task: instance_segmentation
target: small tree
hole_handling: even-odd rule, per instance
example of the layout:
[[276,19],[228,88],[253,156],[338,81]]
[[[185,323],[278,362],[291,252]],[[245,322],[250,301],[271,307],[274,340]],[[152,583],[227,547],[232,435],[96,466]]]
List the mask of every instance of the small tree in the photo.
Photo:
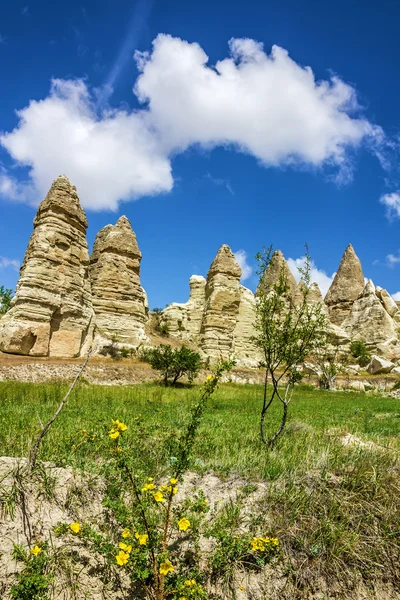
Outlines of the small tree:
[[335,387],[335,382],[338,375],[346,371],[347,359],[344,355],[340,353],[338,347],[327,348],[317,348],[314,358],[314,361],[320,373],[319,380],[320,388],[328,390],[333,390]]
[[3,286],[0,286],[0,315],[2,315],[6,313],[10,308],[11,301],[13,296],[13,292],[12,289],[8,289]]
[[[325,336],[326,319],[321,303],[310,303],[309,298],[311,260],[306,246],[305,267],[300,269],[301,281],[294,295],[288,283],[288,273],[284,264],[279,273],[276,282],[268,286],[265,285],[267,269],[271,268],[276,257],[271,247],[256,256],[259,263],[259,284],[257,292],[255,334],[254,342],[262,350],[265,372],[263,402],[260,420],[260,435],[262,440],[268,447],[272,447],[284,430],[288,414],[288,408],[292,397],[294,386],[301,378],[299,371],[300,366],[309,355],[325,345],[326,335]],[[282,404],[282,416],[280,425],[276,432],[267,440],[265,434],[265,415],[276,397]],[[272,387],[269,386],[270,379]]]
[[191,350],[184,345],[180,348],[173,348],[169,345],[161,344],[158,348],[154,348],[143,350],[141,355],[143,360],[151,365],[153,369],[161,372],[163,379],[164,385],[175,385],[180,378],[185,375],[188,376],[189,382],[192,382],[200,370],[202,363],[200,354]]
[[367,366],[371,360],[371,356],[367,348],[365,342],[358,340],[352,342],[350,348],[351,353],[354,358],[357,358],[357,361],[360,366],[363,367]]

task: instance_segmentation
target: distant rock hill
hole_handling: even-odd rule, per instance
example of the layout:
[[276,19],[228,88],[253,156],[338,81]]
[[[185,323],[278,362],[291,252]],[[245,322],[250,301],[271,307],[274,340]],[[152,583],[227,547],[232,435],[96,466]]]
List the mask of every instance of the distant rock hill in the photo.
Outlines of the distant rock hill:
[[[122,216],[115,225],[108,225],[98,232],[90,259],[86,237],[87,220],[74,187],[63,174],[54,181],[34,220],[34,227],[20,272],[20,277],[10,310],[0,321],[0,351],[30,356],[75,357],[86,354],[90,346],[98,353],[111,342],[131,348],[152,344],[149,322],[150,316],[146,294],[140,283],[140,264],[142,256],[129,220]],[[187,303],[172,303],[158,315],[159,325],[167,326],[170,338],[191,344],[212,360],[234,355],[241,366],[257,367],[260,357],[253,343],[256,298],[251,291],[240,284],[241,270],[229,246],[222,244],[205,278],[195,274],[190,279],[190,296]],[[353,248],[350,244],[346,249],[333,282],[324,300],[316,283],[311,285],[309,302],[321,302],[329,318],[332,335],[343,350],[348,350],[352,340],[364,341],[372,353],[395,362],[400,359],[400,310],[388,292],[369,281],[365,284],[361,264]],[[301,296],[301,290],[289,269],[282,252],[276,250],[272,264],[260,284],[268,291],[274,284],[282,271],[286,273],[291,300],[296,303]]]

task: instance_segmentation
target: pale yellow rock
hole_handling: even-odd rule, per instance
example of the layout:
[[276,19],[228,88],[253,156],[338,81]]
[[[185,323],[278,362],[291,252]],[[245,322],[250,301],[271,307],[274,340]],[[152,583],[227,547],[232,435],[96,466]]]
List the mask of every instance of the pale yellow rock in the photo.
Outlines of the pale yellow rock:
[[0,349],[5,352],[41,356],[52,355],[54,335],[76,340],[72,346],[64,345],[63,356],[70,357],[80,353],[83,346],[87,345],[92,335],[93,315],[88,269],[89,258],[86,237],[87,220],[76,191],[66,176],[60,176],[53,183],[48,194],[40,205],[34,221],[34,227],[20,272],[20,277],[10,311],[0,320]]
[[358,299],[354,302],[350,313],[342,324],[342,328],[350,338],[352,340],[360,340],[364,342],[372,349],[376,348],[380,345],[392,346],[390,353],[392,357],[397,355],[398,351],[398,329],[395,322],[390,316],[383,306],[375,292],[375,287],[369,279],[362,293]]
[[265,271],[261,284],[260,282],[258,293],[262,287],[264,293],[268,293],[280,280],[281,277],[283,277],[287,286],[288,294],[287,294],[293,303],[297,304],[299,300],[298,293],[299,295],[298,285],[294,276],[290,270],[282,252],[280,250],[276,250],[273,254],[270,263]]
[[228,245],[222,245],[209,269],[205,291],[205,305],[200,334],[200,347],[204,354],[214,360],[225,359],[233,354],[233,334],[238,317],[241,296],[240,291],[240,285],[241,269]]
[[140,283],[140,263],[142,257],[137,242],[135,234],[128,219],[123,215],[115,225],[108,225],[100,230],[96,237],[90,261],[90,276],[92,292],[92,301],[95,314],[96,330],[96,344],[98,348],[114,340],[118,343],[130,346],[136,346],[147,339],[144,328],[148,318],[148,308],[147,297]]
[[348,316],[354,302],[362,292],[364,288],[364,278],[360,261],[355,252],[351,244],[349,244],[344,253],[338,270],[330,287],[325,297],[325,302],[328,307],[331,322],[337,325],[341,325],[346,317]]
[[381,301],[385,309],[388,313],[396,322],[400,322],[400,311],[395,301],[390,294],[386,290],[381,288],[382,287],[376,286],[376,293],[378,297]]
[[205,300],[205,291],[206,281],[203,276],[193,275],[190,279],[190,296],[188,302],[184,303],[172,303],[163,310],[160,316],[160,324],[168,326],[168,334],[183,341],[198,342],[203,315]]
[[258,367],[262,358],[261,351],[257,349],[252,338],[257,334],[254,326],[256,318],[256,300],[251,290],[241,285],[240,288],[240,301],[236,324],[233,334],[233,353],[239,366],[254,367]]

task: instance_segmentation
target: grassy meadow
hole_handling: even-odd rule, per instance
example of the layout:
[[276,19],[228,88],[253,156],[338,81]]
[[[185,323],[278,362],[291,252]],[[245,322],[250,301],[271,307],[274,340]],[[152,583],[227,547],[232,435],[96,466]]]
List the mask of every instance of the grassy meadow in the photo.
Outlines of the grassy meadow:
[[[384,396],[351,392],[319,391],[307,386],[299,386],[294,393],[286,432],[271,452],[259,440],[259,417],[262,395],[262,386],[222,384],[211,399],[196,438],[190,469],[201,474],[212,472],[225,480],[234,477],[242,478],[245,486],[265,482],[267,491],[254,514],[254,529],[272,520],[277,537],[281,540],[285,567],[293,576],[299,589],[322,574],[329,581],[343,581],[347,590],[355,575],[366,581],[383,578],[398,586],[400,578],[398,559],[400,555],[400,400]],[[101,446],[98,442],[109,430],[111,419],[119,419],[127,424],[135,447],[135,470],[146,475],[168,474],[174,459],[178,436],[188,419],[190,407],[199,393],[198,387],[165,388],[152,383],[121,387],[94,386],[81,383],[74,391],[68,404],[43,441],[39,459],[96,473],[101,462]],[[31,441],[40,428],[39,422],[50,418],[67,388],[60,384],[34,384],[2,382],[0,386],[0,456],[27,456]],[[272,433],[280,422],[280,405],[276,402],[267,416],[267,433]],[[340,438],[348,433],[377,445],[370,449],[357,445],[344,446]],[[225,526],[233,530],[241,525],[237,510],[227,511]]]

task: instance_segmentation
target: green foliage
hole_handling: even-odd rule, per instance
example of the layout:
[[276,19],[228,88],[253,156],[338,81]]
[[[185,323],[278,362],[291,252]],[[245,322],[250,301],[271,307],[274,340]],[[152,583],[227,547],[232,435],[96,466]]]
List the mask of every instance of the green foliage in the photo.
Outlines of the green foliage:
[[[265,382],[260,424],[261,440],[271,448],[282,433],[286,424],[288,409],[293,393],[294,386],[299,380],[299,368],[306,358],[325,346],[326,342],[326,320],[322,304],[309,302],[311,260],[306,246],[305,267],[300,269],[301,279],[295,296],[288,282],[288,276],[283,264],[276,281],[268,285],[268,276],[275,268],[276,255],[271,247],[256,256],[259,262],[259,284],[257,292],[256,317],[254,342],[260,349],[263,355],[263,365],[265,369]],[[264,430],[265,416],[275,398],[279,399],[283,408],[281,423],[274,435],[267,441]],[[272,385],[270,392],[268,390],[268,381],[269,377]],[[286,386],[283,392],[280,387],[285,381]]]
[[[10,593],[12,600],[44,600],[48,598],[47,594],[52,577],[47,571],[47,567],[49,560],[46,545],[36,546],[28,553],[19,545],[14,544],[13,555],[15,559],[24,563],[24,567],[17,575],[17,581],[11,588]],[[39,551],[37,555],[31,554],[36,547]]]
[[13,291],[12,289],[8,289],[3,286],[0,286],[0,315],[5,314],[10,308],[11,301],[13,296]]
[[366,344],[362,341],[357,340],[352,342],[350,348],[352,356],[357,359],[358,364],[362,367],[364,367],[368,365],[371,359],[371,356],[367,348]]
[[158,323],[156,327],[156,330],[160,335],[164,336],[168,336],[169,332],[169,328],[167,323]]
[[163,379],[164,385],[175,385],[180,378],[184,376],[188,377],[189,382],[192,382],[200,370],[202,363],[200,354],[191,350],[184,345],[179,348],[173,348],[169,345],[162,344],[157,348],[144,349],[141,354],[142,360],[149,363],[154,370],[160,371]]

